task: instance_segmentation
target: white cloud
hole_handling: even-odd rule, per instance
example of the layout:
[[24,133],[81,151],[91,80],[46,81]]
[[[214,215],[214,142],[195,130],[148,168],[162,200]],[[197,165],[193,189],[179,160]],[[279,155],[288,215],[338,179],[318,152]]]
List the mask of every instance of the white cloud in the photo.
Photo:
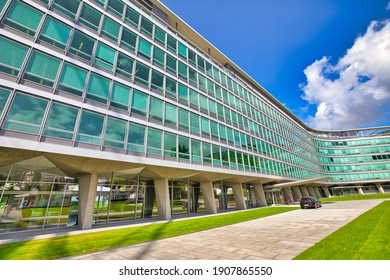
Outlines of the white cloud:
[[373,125],[385,114],[389,112],[390,104],[390,20],[382,22],[373,21],[369,26],[365,34],[357,38],[352,46],[343,57],[338,60],[337,64],[333,66],[328,56],[316,61],[304,70],[307,80],[306,84],[300,85],[303,92],[302,98],[318,107],[315,116],[309,116],[308,125],[318,129],[334,129],[355,128]]
[[389,2],[386,9],[389,10],[390,10],[390,2]]

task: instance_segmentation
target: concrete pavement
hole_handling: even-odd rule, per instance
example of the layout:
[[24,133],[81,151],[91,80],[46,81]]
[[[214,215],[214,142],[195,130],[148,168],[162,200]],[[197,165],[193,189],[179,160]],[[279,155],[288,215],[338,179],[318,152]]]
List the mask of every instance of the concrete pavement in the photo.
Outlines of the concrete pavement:
[[291,259],[360,215],[381,203],[384,200],[366,200],[362,201],[349,201],[325,204],[320,209],[307,209],[294,211],[259,219],[223,227],[161,240],[135,245],[122,247],[94,253],[63,258],[69,260],[199,260],[243,260],[248,259],[287,260]]

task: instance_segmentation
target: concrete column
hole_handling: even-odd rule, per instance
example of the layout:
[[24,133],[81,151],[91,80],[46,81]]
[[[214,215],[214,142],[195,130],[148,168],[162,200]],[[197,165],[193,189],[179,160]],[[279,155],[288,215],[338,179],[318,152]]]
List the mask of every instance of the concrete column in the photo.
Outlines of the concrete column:
[[212,182],[206,181],[202,182],[200,182],[200,187],[204,201],[206,210],[207,213],[211,214],[215,214],[217,213],[217,209],[215,199],[214,193],[213,186]]
[[310,196],[316,196],[312,186],[308,186],[307,189],[308,192]]
[[324,192],[326,197],[331,197],[331,195],[328,189],[328,187],[324,186],[321,187]]
[[302,194],[299,187],[297,186],[293,187],[292,186],[293,192],[297,197],[298,199],[302,198]]
[[292,204],[293,200],[293,196],[291,191],[289,187],[284,187],[286,188],[282,188],[282,189],[284,196],[285,202],[288,202],[286,203],[291,202]]
[[78,228],[83,229],[88,229],[92,228],[93,216],[97,190],[98,178],[97,174],[90,174],[84,175],[79,177],[79,185],[78,208]]
[[255,196],[256,194],[257,201],[259,205],[259,206],[263,207],[267,206],[267,204],[265,196],[264,190],[261,183],[259,184],[254,184]]
[[319,191],[318,187],[316,186],[313,187],[313,188],[315,195],[318,199],[322,197],[320,192]]
[[169,184],[168,179],[164,178],[162,179],[154,179],[154,185],[156,196],[156,198],[158,213],[160,219],[169,220],[170,220],[172,216],[171,214],[171,210],[169,192]]
[[362,187],[357,187],[358,191],[359,196],[360,195],[364,195],[364,192]]
[[233,193],[235,198],[236,206],[238,210],[243,210],[247,209],[247,205],[246,205],[242,189],[242,185],[239,183],[235,184],[232,184]]
[[385,192],[383,188],[380,183],[376,183],[376,187],[378,188],[378,192],[382,194],[386,193]]
[[306,186],[301,186],[299,187],[301,191],[303,197],[305,197],[309,196],[308,190],[307,190]]

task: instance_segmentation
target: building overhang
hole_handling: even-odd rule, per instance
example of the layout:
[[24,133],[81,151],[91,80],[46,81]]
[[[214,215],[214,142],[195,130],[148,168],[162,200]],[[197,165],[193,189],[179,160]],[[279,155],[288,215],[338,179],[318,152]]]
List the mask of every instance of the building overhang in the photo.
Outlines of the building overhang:
[[316,183],[320,183],[330,179],[332,179],[332,177],[318,177],[316,178],[308,179],[282,183],[274,184],[275,185],[264,186],[265,189],[286,188],[287,187],[297,186],[301,186]]

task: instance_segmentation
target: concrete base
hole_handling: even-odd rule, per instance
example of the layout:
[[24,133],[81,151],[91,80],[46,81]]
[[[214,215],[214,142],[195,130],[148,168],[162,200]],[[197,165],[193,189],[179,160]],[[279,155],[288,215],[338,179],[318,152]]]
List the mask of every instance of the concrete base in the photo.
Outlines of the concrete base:
[[255,196],[256,194],[257,201],[259,205],[259,206],[263,207],[267,206],[267,202],[265,197],[264,188],[263,190],[262,184],[254,184]]
[[233,183],[232,187],[235,199],[237,209],[239,210],[243,210],[247,209],[247,208],[244,197],[242,189],[242,185],[238,183],[234,184]]
[[92,228],[93,217],[94,211],[94,206],[96,198],[98,179],[97,174],[90,174],[79,177],[79,186],[78,209],[78,227],[81,229],[88,229]]
[[171,211],[169,193],[169,186],[168,179],[163,178],[165,179],[154,179],[154,184],[156,196],[157,206],[158,210],[159,218],[166,220],[170,220],[172,215],[171,216]]
[[217,209],[215,199],[214,193],[213,186],[212,182],[211,182],[203,181],[205,182],[200,182],[200,189],[201,189],[205,205],[206,211],[206,213],[212,214],[216,214],[217,213]]

